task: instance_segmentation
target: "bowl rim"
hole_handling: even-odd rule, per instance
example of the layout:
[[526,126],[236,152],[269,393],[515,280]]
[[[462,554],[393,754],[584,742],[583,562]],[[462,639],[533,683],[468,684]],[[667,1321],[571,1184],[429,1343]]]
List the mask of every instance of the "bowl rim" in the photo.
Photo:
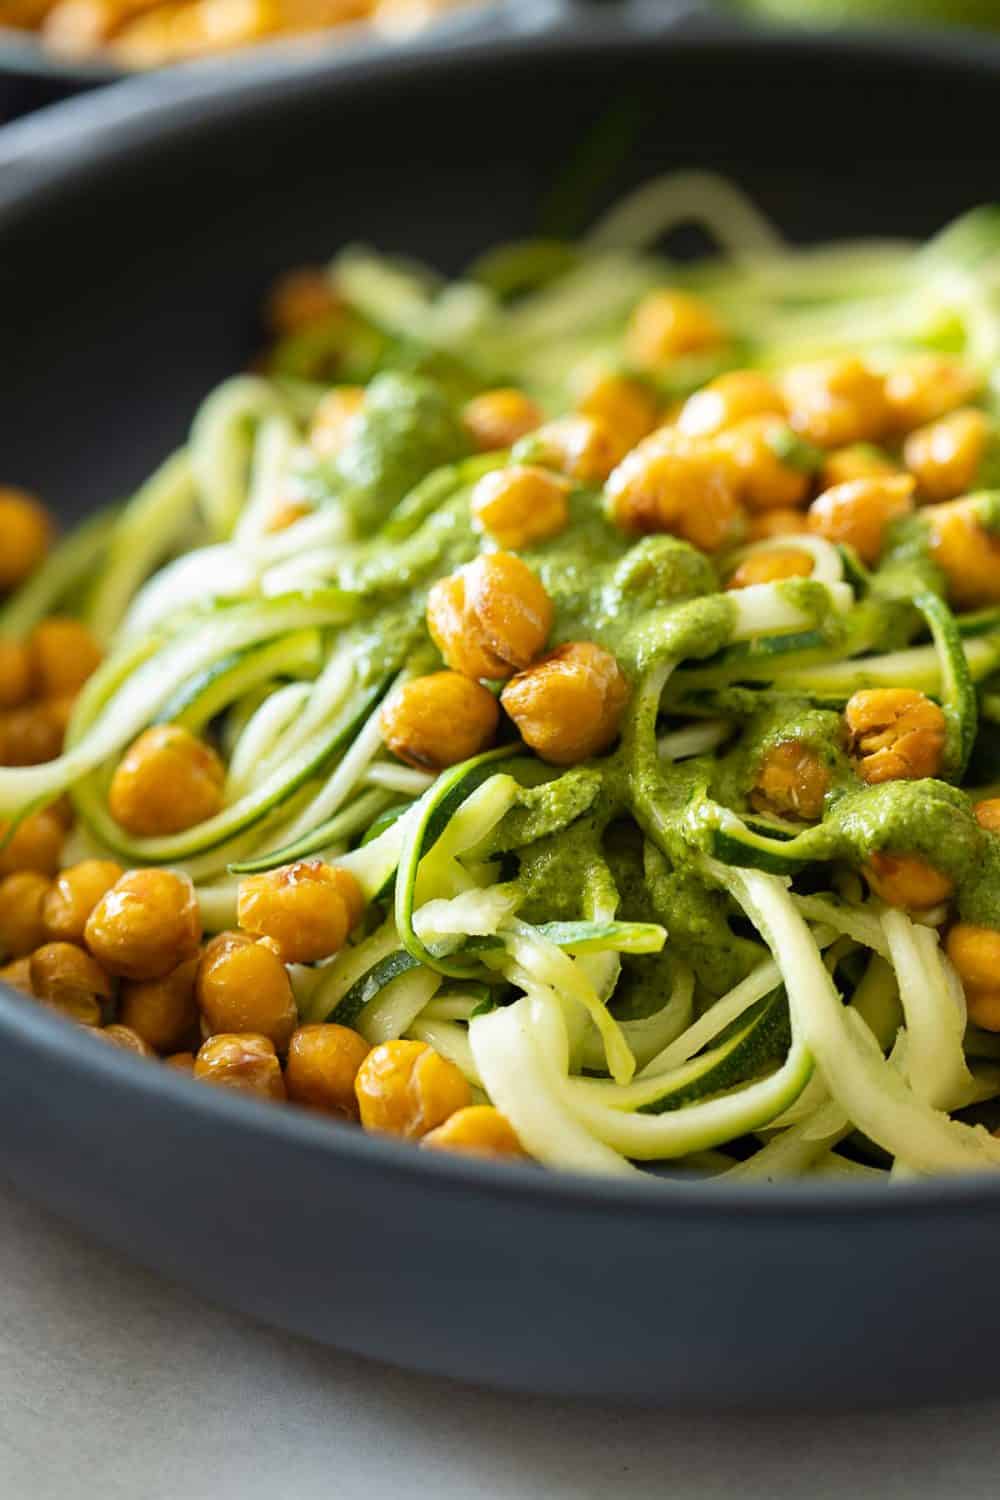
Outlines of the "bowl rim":
[[[303,96],[334,84],[360,88],[389,75],[410,77],[453,66],[509,67],[550,54],[605,55],[609,46],[628,52],[657,40],[679,53],[752,52],[777,58],[931,66],[1000,77],[1000,42],[983,36],[846,32],[831,36],[777,29],[752,32],[700,18],[678,27],[677,20],[633,27],[591,11],[584,26],[528,28],[503,37],[463,34],[444,45],[433,37],[403,44],[364,44],[306,57],[262,56],[227,74],[195,67],[144,76],[44,108],[25,120],[0,128],[0,244],[5,226],[81,171],[107,170],[152,142],[265,107],[277,93]],[[109,1046],[81,1046],[80,1029],[0,983],[0,1036],[18,1036],[69,1075],[136,1100],[152,1097],[188,1111],[208,1129],[228,1127],[414,1184],[425,1181],[440,1191],[463,1188],[518,1204],[538,1200],[551,1210],[605,1212],[643,1219],[727,1220],[814,1225],[824,1220],[923,1218],[930,1209],[955,1215],[1000,1209],[1000,1179],[989,1172],[928,1178],[885,1191],[886,1184],[795,1179],[774,1183],[612,1178],[414,1149],[412,1144],[366,1133],[296,1108],[273,1109],[224,1089],[194,1088],[185,1076]]]

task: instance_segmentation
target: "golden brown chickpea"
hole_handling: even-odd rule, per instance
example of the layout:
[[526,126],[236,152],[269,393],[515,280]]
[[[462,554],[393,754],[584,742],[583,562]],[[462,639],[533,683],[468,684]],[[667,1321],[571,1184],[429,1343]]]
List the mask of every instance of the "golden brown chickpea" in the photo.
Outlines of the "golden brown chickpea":
[[238,919],[240,928],[256,938],[266,938],[285,963],[314,963],[339,951],[364,911],[364,898],[358,882],[350,872],[315,859],[301,861],[241,880],[238,890]]
[[40,501],[26,491],[10,486],[0,486],[0,592],[18,588],[44,560],[55,531],[50,516]]
[[809,441],[823,448],[836,448],[859,442],[878,441],[889,429],[891,418],[884,378],[855,356],[843,357],[794,367],[786,371],[782,379],[782,389],[788,408],[790,425]]
[[166,724],[150,727],[135,740],[119,763],[112,778],[108,796],[109,809],[116,822],[129,833],[139,836],[159,836],[181,832],[216,815],[222,807],[225,769],[217,753],[181,726]]
[[488,748],[493,742],[499,722],[499,710],[495,699],[488,689],[457,672],[445,671],[417,678],[404,684],[387,702],[381,711],[380,726],[383,742],[397,758],[419,769],[438,771],[469,758]]
[[635,447],[611,474],[605,489],[607,513],[616,525],[631,533],[664,531],[676,535],[705,551],[713,552],[737,539],[744,519],[738,496],[738,478],[731,458],[711,442],[687,438],[671,429],[660,429]]
[[937,870],[920,856],[882,852],[873,853],[861,872],[875,895],[890,906],[917,911],[927,910],[949,900],[954,892],[954,883],[948,876]]
[[4,877],[0,882],[0,952],[11,958],[18,958],[29,954],[46,941],[46,925],[43,913],[45,901],[50,889],[50,882],[47,876],[35,871],[23,870]]
[[278,1051],[284,1051],[297,1025],[298,1015],[291,983],[285,966],[275,951],[265,942],[255,942],[243,933],[221,933],[207,945],[198,966],[195,982],[196,998],[207,1034],[252,1033],[268,1036]]
[[936,776],[942,767],[947,731],[945,716],[939,706],[921,692],[911,689],[876,689],[855,692],[843,711],[849,747],[858,775],[870,785],[900,779],[916,779]]
[[454,1151],[489,1157],[503,1157],[526,1158],[528,1154],[524,1149],[508,1119],[492,1106],[471,1105],[457,1111],[441,1125],[423,1137],[421,1147]]
[[899,474],[899,466],[882,450],[870,443],[856,443],[827,453],[820,472],[819,485],[821,491],[859,479],[876,478]]
[[627,376],[605,373],[598,375],[586,384],[580,392],[576,404],[576,411],[605,423],[617,435],[624,450],[628,451],[657,426],[659,406],[654,392],[640,380]]
[[544,423],[530,437],[530,462],[558,471],[585,485],[601,485],[627,452],[625,441],[604,420],[594,416],[575,413]]
[[945,576],[950,602],[960,609],[974,609],[1000,603],[1000,538],[981,523],[975,502],[965,498],[927,507],[921,512],[929,526],[928,542],[930,554]]
[[877,563],[884,545],[887,529],[891,522],[912,511],[915,484],[911,475],[897,475],[848,482],[826,491],[813,502],[808,511],[808,529],[832,542],[845,544],[854,548],[862,562],[871,565]]
[[0,981],[27,996],[33,996],[30,975],[30,958],[24,957],[0,967]]
[[160,978],[141,981],[125,981],[121,988],[120,1013],[122,1022],[136,1032],[157,1052],[169,1053],[181,1048],[197,1033],[198,1013],[195,995],[195,980],[199,959],[193,956]]
[[829,773],[814,751],[797,740],[788,740],[774,746],[766,752],[760,763],[750,797],[751,806],[760,811],[773,813],[781,817],[815,822],[822,816],[825,796],[829,788]]
[[886,379],[886,394],[892,425],[896,431],[907,432],[932,422],[966,403],[982,389],[983,376],[955,356],[920,353],[909,357],[896,366]]
[[0,638],[0,710],[9,710],[21,707],[30,697],[33,687],[31,658],[27,645],[20,641]]
[[88,948],[110,972],[132,980],[161,978],[197,952],[201,937],[201,924],[197,900],[192,883],[186,875],[162,869],[151,868],[127,871],[99,901],[87,921],[84,936]]
[[276,280],[269,294],[266,311],[267,322],[274,335],[283,336],[304,331],[339,310],[341,303],[329,274],[323,267],[301,267],[285,273]]
[[736,473],[739,498],[751,512],[773,509],[786,510],[804,504],[810,489],[810,476],[800,468],[782,459],[777,444],[782,434],[789,436],[788,424],[780,417],[764,415],[745,419],[718,436],[716,440],[719,449],[728,456]]
[[154,1059],[156,1054],[143,1038],[135,1031],[126,1025],[116,1023],[94,1031],[95,1036],[118,1048],[148,1059]]
[[629,360],[639,368],[654,371],[661,370],[679,356],[721,348],[728,342],[726,331],[709,305],[697,297],[678,289],[664,288],[648,293],[633,310],[626,333],[626,349]]
[[361,1064],[355,1079],[355,1091],[361,1122],[365,1129],[418,1139],[441,1124],[453,1114],[471,1103],[471,1091],[465,1078],[458,1068],[421,1041],[393,1041],[379,1044],[369,1052]]
[[801,511],[784,509],[776,509],[762,512],[751,515],[748,522],[747,535],[749,541],[765,540],[780,536],[800,535],[809,532],[807,515]]
[[802,549],[790,547],[776,547],[746,557],[733,572],[725,585],[729,591],[796,577],[808,577],[813,571],[813,559],[810,553]]
[[292,1101],[314,1109],[354,1119],[360,1117],[355,1087],[357,1074],[370,1049],[363,1037],[349,1028],[331,1023],[304,1025],[294,1033],[289,1046],[285,1078],[288,1095]]
[[569,521],[568,495],[571,487],[566,478],[536,466],[515,465],[485,474],[474,486],[469,502],[474,525],[505,549],[520,549],[562,533]]
[[184,1073],[193,1073],[195,1065],[195,1053],[188,1051],[181,1051],[164,1057],[164,1065]]
[[973,990],[1000,992],[1000,931],[960,921],[951,926],[945,945],[947,954],[964,985]]
[[544,414],[539,406],[519,389],[507,387],[486,391],[466,403],[462,413],[462,422],[467,435],[478,452],[492,452],[509,448],[522,437],[538,428],[544,420]]
[[39,764],[55,758],[61,752],[65,728],[65,717],[60,707],[63,699],[27,703],[20,707],[0,713],[0,765],[21,766]]
[[[24,870],[34,870],[53,877],[58,870],[61,852],[66,832],[65,824],[55,807],[50,807],[25,817],[0,851],[0,876]],[[0,821],[0,835],[6,834],[7,824]]]
[[555,612],[550,597],[532,569],[514,554],[500,552],[482,555],[456,573],[437,581],[430,591],[427,603],[427,623],[431,636],[449,667],[471,678],[505,679],[531,662],[545,646]]
[[97,903],[124,873],[121,866],[110,860],[89,859],[62,871],[48,890],[44,903],[43,914],[48,936],[52,940],[82,942],[87,920]]
[[948,501],[973,489],[992,433],[991,423],[983,412],[972,408],[958,410],[909,434],[904,445],[904,461],[915,479],[922,499],[934,502]]
[[572,765],[605,750],[617,736],[629,694],[628,683],[615,657],[598,645],[588,642],[574,642],[559,647],[510,681],[502,693],[501,702],[524,740],[542,759],[556,765]]
[[74,944],[57,942],[42,945],[31,955],[29,972],[32,992],[37,998],[84,1025],[100,1026],[103,1004],[112,995],[112,985],[108,974],[92,956]]
[[193,1069],[193,1077],[202,1082],[238,1090],[273,1100],[285,1100],[286,1092],[280,1064],[273,1043],[268,1036],[245,1033],[232,1035],[218,1034],[206,1041],[198,1052]]
[[[984,1030],[1000,1031],[1000,989],[978,990],[966,985],[965,990],[968,1022]],[[993,1135],[997,1135],[998,1131],[994,1130]]]
[[32,660],[34,681],[39,696],[43,698],[61,698],[75,695],[99,665],[102,658],[101,649],[91,633],[80,621],[67,617],[52,616],[38,623],[30,636],[28,645]]
[[774,382],[762,372],[750,369],[731,371],[717,377],[688,399],[681,410],[677,425],[686,435],[705,437],[719,433],[748,418],[766,415],[783,415],[785,410],[783,397]]
[[350,440],[358,425],[358,419],[363,408],[366,393],[363,386],[340,386],[328,391],[318,403],[311,422],[309,440],[312,451],[322,458],[331,458],[336,456]]
[[972,809],[980,827],[992,833],[1000,834],[1000,798],[989,798],[977,802]]

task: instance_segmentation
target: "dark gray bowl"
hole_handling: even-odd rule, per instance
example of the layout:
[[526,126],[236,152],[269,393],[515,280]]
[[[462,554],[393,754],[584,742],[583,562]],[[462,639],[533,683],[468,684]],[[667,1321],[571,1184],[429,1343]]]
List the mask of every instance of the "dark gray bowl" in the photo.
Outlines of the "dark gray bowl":
[[[276,269],[362,237],[457,268],[473,251],[560,213],[567,224],[657,169],[696,162],[731,171],[797,236],[927,231],[971,203],[1000,195],[993,145],[1000,62],[995,48],[714,37],[691,30],[670,40],[632,18],[494,42],[242,71],[214,93],[148,81],[75,102],[0,135],[0,447],[5,479],[36,487],[71,514],[128,489],[180,437],[201,394],[247,356],[260,292]],[[103,1240],[214,1298],[316,1339],[412,1366],[510,1387],[714,1406],[938,1401],[1000,1390],[1000,1298],[993,1288],[1000,1249],[1000,1181],[944,1181],[886,1191],[817,1185],[770,1189],[620,1184],[435,1158],[303,1115],[222,1095],[98,1045],[25,1001],[0,993],[0,1120],[7,1173],[19,1187]],[[596,192],[552,193],[579,143],[610,108],[633,129]]]

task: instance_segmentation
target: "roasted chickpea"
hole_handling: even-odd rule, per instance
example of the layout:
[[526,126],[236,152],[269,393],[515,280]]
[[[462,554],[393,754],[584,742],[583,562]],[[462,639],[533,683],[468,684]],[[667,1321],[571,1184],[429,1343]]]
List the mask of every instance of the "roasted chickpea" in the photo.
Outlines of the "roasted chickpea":
[[505,679],[530,663],[544,647],[554,618],[552,600],[534,572],[514,554],[501,552],[481,555],[458,572],[435,583],[428,596],[426,624],[447,665],[471,678]]
[[118,1048],[148,1059],[155,1059],[156,1053],[138,1033],[126,1025],[116,1023],[94,1031],[95,1036]]
[[286,1092],[280,1064],[273,1043],[268,1036],[244,1033],[233,1035],[221,1034],[213,1036],[203,1044],[194,1062],[193,1075],[196,1080],[218,1086],[227,1087],[274,1100],[285,1100]]
[[364,1038],[350,1028],[330,1023],[301,1026],[294,1034],[289,1045],[285,1078],[289,1098],[296,1103],[325,1112],[357,1119],[360,1113],[354,1086],[358,1072],[370,1049]]
[[660,429],[635,447],[611,474],[605,489],[607,511],[614,524],[631,533],[666,531],[706,551],[713,552],[737,539],[744,518],[738,497],[738,477],[731,458],[710,441],[690,439],[671,429]]
[[870,784],[899,779],[914,779],[936,776],[942,767],[947,731],[945,716],[939,706],[921,692],[911,689],[875,689],[855,692],[843,711],[849,747],[858,775]]
[[67,617],[52,616],[38,623],[30,636],[28,645],[32,661],[34,679],[39,695],[44,698],[62,698],[74,696],[100,664],[102,653],[100,647],[87,627],[77,620]]
[[795,577],[807,577],[813,572],[813,558],[808,551],[792,547],[775,547],[749,555],[738,566],[727,581],[726,588],[730,590],[742,589],[753,585],[778,581]]
[[976,819],[979,826],[992,833],[1000,834],[1000,798],[988,798],[980,801],[974,805],[973,810]]
[[363,408],[366,393],[363,386],[340,386],[328,391],[320,400],[315,410],[310,427],[309,442],[314,453],[323,458],[334,458],[351,439],[358,426],[358,419]]
[[785,509],[775,509],[750,515],[747,530],[748,541],[764,540],[780,536],[801,535],[809,531],[807,516],[803,511]]
[[1000,603],[1000,535],[995,534],[982,523],[974,500],[960,499],[939,505],[926,507],[922,513],[929,526],[928,543],[931,556],[945,576],[950,601],[960,609],[972,609]]
[[512,447],[514,443],[541,426],[545,415],[534,401],[518,389],[507,387],[486,391],[466,403],[462,413],[462,423],[473,446],[480,452],[492,452]]
[[951,927],[946,940],[946,951],[964,985],[974,990],[1000,991],[1000,931],[964,922],[957,922]]
[[45,942],[47,934],[43,912],[45,901],[50,889],[50,882],[47,876],[36,871],[23,870],[5,876],[0,882],[0,952],[9,958],[18,958],[29,954]]
[[162,977],[197,952],[201,937],[201,924],[196,894],[188,876],[162,869],[150,868],[127,871],[98,902],[87,921],[83,937],[91,951],[111,973],[131,979],[150,979]]
[[327,318],[341,307],[341,303],[329,273],[323,267],[301,267],[285,273],[276,280],[267,299],[266,318],[271,331],[279,337],[300,332]]
[[605,373],[598,375],[585,384],[578,394],[576,408],[578,412],[601,421],[617,434],[623,447],[627,451],[653,430],[657,424],[659,405],[655,393],[640,380],[622,375]]
[[877,478],[899,474],[899,466],[881,449],[871,443],[856,443],[827,453],[819,475],[820,491],[861,479]]
[[918,352],[897,365],[886,379],[885,389],[892,426],[897,431],[907,432],[931,422],[964,405],[982,389],[983,377],[963,361],[953,356]]
[[488,689],[457,672],[445,671],[413,679],[392,696],[381,711],[380,725],[383,742],[396,757],[419,769],[440,770],[464,760],[488,748],[494,739],[499,721],[499,710],[495,699]]
[[366,1129],[417,1139],[439,1126],[453,1114],[471,1103],[471,1090],[461,1071],[423,1042],[393,1040],[376,1046],[365,1057],[356,1075],[355,1091],[361,1122]]
[[883,851],[872,854],[862,873],[873,893],[888,905],[918,911],[927,910],[949,900],[953,893],[954,883],[948,876],[937,870],[920,856],[908,854],[896,854]]
[[865,564],[874,565],[880,557],[888,527],[892,521],[912,511],[915,482],[909,474],[852,481],[827,490],[814,501],[808,511],[808,529],[832,542],[851,545]]
[[31,695],[33,684],[32,661],[27,645],[20,641],[0,638],[0,710],[16,709],[25,704]]
[[558,471],[585,485],[602,484],[627,451],[627,443],[604,419],[577,412],[545,423],[515,447],[514,458]]
[[717,349],[728,343],[727,333],[709,305],[698,297],[677,289],[663,288],[647,294],[636,306],[631,316],[626,333],[626,349],[629,360],[641,369],[659,371],[679,356]]
[[97,1026],[101,1023],[103,1004],[112,994],[111,980],[100,964],[89,954],[75,944],[56,942],[42,945],[31,955],[29,972],[32,992],[39,999],[84,1025]]
[[21,766],[38,764],[54,759],[62,749],[66,717],[61,708],[63,700],[47,700],[25,704],[20,707],[0,713],[0,765]]
[[423,1137],[421,1147],[454,1151],[490,1157],[528,1157],[508,1119],[492,1106],[471,1105],[457,1111],[441,1125]]
[[238,921],[242,930],[258,938],[266,938],[285,963],[314,963],[339,951],[364,911],[364,897],[356,878],[348,871],[315,859],[301,861],[241,880],[238,895]]
[[935,502],[944,502],[973,490],[992,432],[991,424],[983,412],[972,408],[958,410],[909,434],[904,445],[904,461],[915,479],[922,498]]
[[120,1014],[122,1022],[138,1034],[155,1052],[170,1053],[181,1048],[197,1032],[198,1014],[195,992],[195,979],[199,961],[198,957],[191,957],[159,979],[124,982],[121,989]]
[[116,822],[134,836],[154,836],[178,833],[214,816],[222,807],[225,769],[217,754],[183,727],[165,723],[146,730],[130,746],[116,768],[108,793],[108,807]]
[[196,1000],[208,1034],[257,1033],[269,1037],[277,1050],[284,1051],[297,1025],[298,1015],[290,979],[281,958],[266,942],[255,942],[243,933],[223,933],[214,938],[206,947],[198,966],[195,982]]
[[735,370],[718,376],[684,402],[677,424],[680,430],[690,436],[712,436],[749,418],[766,415],[784,415],[785,402],[776,385],[767,375],[755,370]]
[[43,915],[49,939],[82,942],[87,920],[97,903],[124,873],[122,867],[112,860],[89,859],[62,871],[48,890],[44,902]]
[[24,490],[9,486],[0,486],[0,536],[3,540],[0,549],[0,592],[17,588],[42,562],[52,541],[54,530],[50,516],[40,501]]
[[829,788],[829,774],[816,752],[798,740],[788,740],[775,745],[766,751],[760,763],[750,795],[751,805],[759,811],[770,812],[782,817],[814,822],[822,816],[825,796]]
[[591,642],[575,642],[561,646],[512,679],[504,690],[500,701],[527,744],[545,761],[559,765],[571,765],[605,750],[617,736],[629,694],[628,683],[614,655]]
[[823,448],[835,448],[858,442],[877,441],[888,431],[891,419],[884,378],[854,355],[792,367],[782,377],[782,389],[788,408],[790,425],[809,441]]
[[784,419],[769,414],[745,419],[718,436],[717,445],[729,458],[736,473],[739,498],[751,512],[773,509],[785,510],[803,504],[810,490],[810,475],[801,468],[782,457],[780,445],[782,437],[794,439]]
[[569,522],[568,496],[571,487],[566,478],[536,466],[514,465],[484,475],[473,488],[470,505],[474,525],[506,549],[524,548],[561,533]]
[[33,996],[30,975],[30,958],[22,957],[0,967],[0,981],[21,993],[28,996]]
[[[0,851],[0,876],[24,870],[33,870],[51,876],[57,873],[66,827],[56,807],[49,807],[28,816],[21,821]],[[0,822],[0,836],[5,835],[8,825]]]

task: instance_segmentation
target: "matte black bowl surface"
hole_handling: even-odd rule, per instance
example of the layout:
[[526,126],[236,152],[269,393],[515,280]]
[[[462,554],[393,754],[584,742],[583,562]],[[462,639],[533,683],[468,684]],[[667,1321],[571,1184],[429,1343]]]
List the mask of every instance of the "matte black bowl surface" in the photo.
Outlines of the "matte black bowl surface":
[[[211,95],[146,82],[73,103],[0,135],[0,446],[4,480],[36,487],[70,515],[127,490],[180,438],[202,394],[247,357],[260,293],[277,269],[361,238],[456,268],[479,248],[536,226],[580,140],[608,110],[641,99],[640,128],[599,199],[672,165],[703,164],[730,171],[796,237],[929,231],[971,203],[1000,196],[993,146],[999,60],[995,48],[684,36],[596,21],[572,33],[455,48],[444,58],[428,48],[289,69],[257,67]],[[219,1300],[302,1334],[400,1363],[509,1387],[723,1406],[932,1401],[1000,1390],[1000,1299],[992,1291],[1000,1248],[1000,1181],[932,1182],[888,1191],[810,1184],[771,1189],[621,1184],[436,1158],[287,1110],[261,1108],[113,1052],[7,992],[0,995],[0,1123],[7,1172],[18,1186],[110,1244]]]

